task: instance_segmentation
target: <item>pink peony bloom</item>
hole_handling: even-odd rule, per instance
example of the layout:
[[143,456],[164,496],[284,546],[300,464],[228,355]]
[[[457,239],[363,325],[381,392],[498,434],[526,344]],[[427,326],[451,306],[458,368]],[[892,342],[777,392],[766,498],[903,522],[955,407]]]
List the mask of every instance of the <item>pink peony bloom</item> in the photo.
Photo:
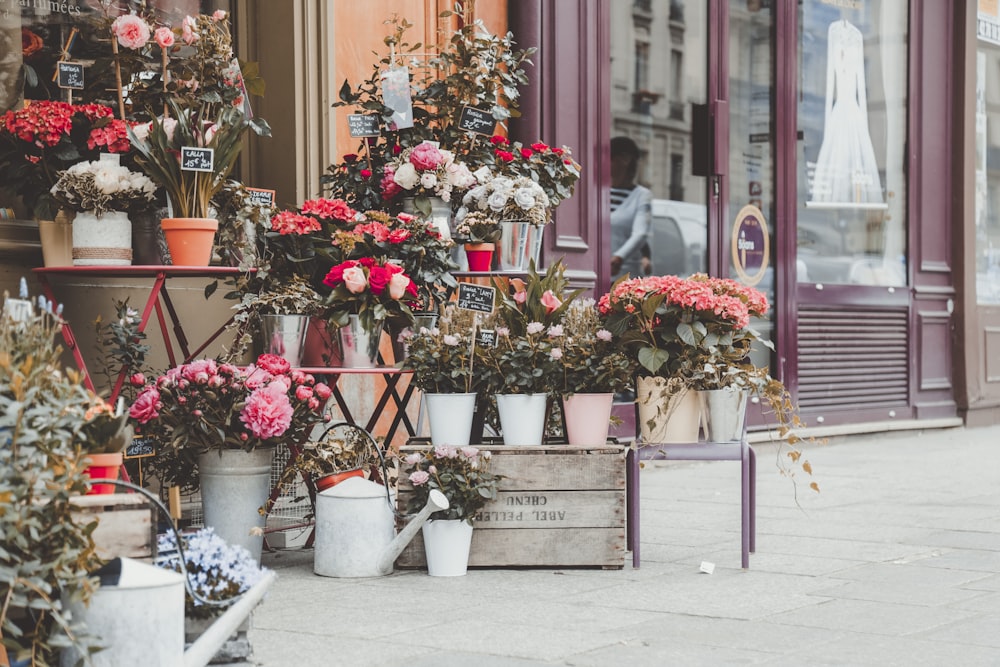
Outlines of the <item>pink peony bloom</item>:
[[135,387],[140,387],[145,385],[146,380],[144,374],[140,373],[135,373],[131,375],[130,380],[131,385]]
[[158,46],[162,49],[167,49],[173,46],[175,42],[174,34],[170,28],[165,27],[161,27],[156,29],[154,34],[154,38]]
[[300,401],[306,401],[313,397],[313,393],[314,393],[312,388],[304,385],[301,385],[296,388],[295,394],[296,398]]
[[145,424],[151,420],[160,416],[157,410],[160,400],[160,395],[158,390],[154,387],[148,387],[139,394],[129,410],[129,416],[141,424]]
[[282,435],[290,426],[294,410],[287,395],[287,389],[282,382],[272,382],[265,386],[254,390],[248,398],[240,416],[241,421],[253,435],[262,439],[266,439]]
[[428,480],[430,476],[428,472],[418,470],[410,473],[409,478],[410,482],[415,486],[419,486],[425,484]]
[[320,399],[326,401],[332,394],[332,390],[327,384],[323,383],[317,383],[314,388],[315,395]]
[[289,371],[291,366],[288,360],[278,355],[272,354],[260,354],[256,362],[256,366],[274,375],[283,374]]
[[112,25],[112,33],[117,38],[120,45],[133,50],[141,48],[147,44],[150,38],[150,29],[144,20],[134,14],[128,14],[117,17]]
[[422,171],[435,170],[444,162],[444,156],[440,150],[429,143],[421,143],[412,149],[409,159],[411,164],[418,170]]

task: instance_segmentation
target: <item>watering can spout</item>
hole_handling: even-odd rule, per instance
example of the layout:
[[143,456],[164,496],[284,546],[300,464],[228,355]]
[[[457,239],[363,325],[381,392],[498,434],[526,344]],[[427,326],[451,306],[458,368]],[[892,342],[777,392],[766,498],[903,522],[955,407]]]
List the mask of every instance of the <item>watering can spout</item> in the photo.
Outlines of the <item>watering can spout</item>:
[[435,489],[430,491],[427,504],[406,525],[386,548],[380,556],[378,562],[378,570],[380,575],[386,575],[392,573],[395,560],[409,543],[431,514],[435,512],[448,509],[450,504],[444,494]]

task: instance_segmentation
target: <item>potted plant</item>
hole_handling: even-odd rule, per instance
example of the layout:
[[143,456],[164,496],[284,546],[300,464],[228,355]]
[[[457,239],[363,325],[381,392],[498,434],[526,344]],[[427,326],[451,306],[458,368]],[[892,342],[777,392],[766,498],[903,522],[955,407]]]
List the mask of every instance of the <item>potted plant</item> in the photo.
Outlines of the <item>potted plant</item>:
[[[399,156],[386,163],[380,184],[383,199],[387,201],[402,197],[404,212],[417,213],[434,222],[438,230],[444,238],[450,238],[451,232],[448,225],[451,215],[451,203],[456,192],[461,193],[476,184],[476,180],[465,163],[457,159],[453,152],[439,148],[433,142],[423,142],[401,152]],[[441,216],[433,215],[436,211],[443,211]]]
[[150,207],[155,199],[156,185],[144,175],[119,164],[116,155],[106,154],[97,160],[81,162],[60,173],[51,190],[52,197],[63,207],[76,213],[73,223],[73,265],[130,265],[132,261],[132,225],[129,215]]
[[477,210],[468,213],[456,226],[456,238],[464,243],[464,248],[468,261],[469,271],[489,271],[492,265],[492,260],[496,242],[500,240],[501,230],[499,222],[487,212]]
[[463,216],[467,211],[487,213],[500,223],[501,236],[500,269],[524,271],[531,262],[538,262],[540,253],[543,227],[549,218],[550,201],[541,186],[529,177],[525,176],[508,177],[491,173],[487,167],[483,167],[475,172],[480,184],[469,190],[463,199],[458,215]]
[[431,576],[460,576],[466,574],[471,543],[474,517],[483,506],[496,499],[501,476],[490,472],[491,453],[472,447],[437,446],[420,453],[412,453],[405,458],[409,482],[414,490],[407,507],[409,513],[417,512],[426,505],[431,490],[436,489],[445,495],[449,502],[449,508],[432,514],[430,519],[422,528],[428,571]]
[[[243,137],[248,128],[263,136],[270,136],[270,128],[264,119],[250,117],[244,104],[245,84],[238,62],[234,57],[226,12],[217,12],[210,15],[187,16],[173,36],[162,32],[162,40],[157,40],[162,55],[161,67],[152,69],[164,92],[141,85],[136,92],[137,100],[148,105],[141,108],[152,116],[148,123],[129,129],[129,137],[138,153],[137,162],[150,178],[166,190],[170,217],[161,222],[174,263],[182,265],[208,265],[211,259],[211,248],[218,221],[210,215],[211,199],[222,188],[241,150]],[[120,29],[112,25],[116,62],[119,66],[118,44],[145,54],[149,40],[122,41]],[[173,45],[175,36],[184,43],[184,47]],[[199,149],[187,152],[182,165],[183,149]],[[149,99],[163,102],[154,105]],[[162,109],[161,116],[153,116]],[[146,24],[145,33],[151,32]]]
[[[228,543],[216,534],[212,528],[202,528],[196,531],[181,534],[181,549],[178,549],[178,538],[172,530],[158,536],[156,566],[184,574],[189,578],[191,588],[185,587],[184,621],[186,642],[193,642],[210,627],[215,620],[242,595],[264,580],[268,569],[261,566],[249,551],[241,546]],[[227,662],[249,658],[251,650],[245,638],[250,623],[244,622],[233,636],[225,642],[216,655],[225,657]]]
[[562,321],[562,335],[557,338],[559,369],[555,384],[561,399],[565,434],[570,445],[585,445],[604,444],[607,439],[614,396],[630,387],[636,364],[619,345],[613,334],[605,328],[592,299],[577,299],[570,303]]
[[0,315],[0,494],[3,498],[0,523],[3,545],[0,555],[0,569],[4,572],[0,585],[0,631],[3,647],[15,664],[57,664],[61,648],[71,645],[85,655],[99,647],[99,639],[86,631],[78,618],[69,618],[64,612],[66,604],[90,600],[98,581],[89,575],[98,565],[93,534],[97,522],[84,522],[74,515],[73,497],[87,493],[85,471],[87,451],[80,445],[78,436],[94,396],[83,387],[78,373],[62,367],[61,350],[55,344],[62,322],[57,310],[42,297],[36,302],[29,300],[26,283],[22,278],[20,299],[6,297]]
[[437,327],[419,329],[406,336],[407,354],[402,367],[413,372],[411,384],[421,390],[428,413],[432,445],[466,446],[470,443],[472,425],[476,407],[477,393],[482,381],[481,369],[476,366],[476,357],[473,351],[473,322],[471,313],[450,305],[445,307]]
[[292,370],[286,359],[266,354],[258,357],[256,363],[244,368],[208,360],[198,360],[169,369],[165,374],[144,385],[130,408],[130,414],[145,436],[156,439],[158,452],[174,455],[189,470],[195,462],[201,488],[205,525],[213,527],[228,542],[245,546],[259,559],[262,542],[260,534],[251,534],[252,529],[262,529],[264,517],[257,511],[268,495],[270,484],[270,465],[274,448],[280,442],[303,442],[314,426],[323,421],[325,401],[333,394],[331,389],[308,374]]
[[388,319],[405,324],[412,324],[413,316],[410,304],[418,298],[417,286],[400,265],[371,257],[343,261],[331,268],[321,282],[331,290],[324,303],[328,308],[330,321],[337,325],[344,364],[350,367],[371,367],[375,365],[382,328]]

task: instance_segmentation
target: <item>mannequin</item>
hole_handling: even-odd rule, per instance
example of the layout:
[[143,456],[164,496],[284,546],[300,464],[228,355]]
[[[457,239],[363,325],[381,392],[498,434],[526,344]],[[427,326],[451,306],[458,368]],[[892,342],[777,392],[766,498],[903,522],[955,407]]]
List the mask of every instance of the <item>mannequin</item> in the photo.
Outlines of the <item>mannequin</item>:
[[848,204],[883,204],[884,200],[879,173],[868,125],[863,43],[861,32],[846,20],[832,22],[828,30],[828,47],[827,78],[824,133],[813,180],[812,201]]

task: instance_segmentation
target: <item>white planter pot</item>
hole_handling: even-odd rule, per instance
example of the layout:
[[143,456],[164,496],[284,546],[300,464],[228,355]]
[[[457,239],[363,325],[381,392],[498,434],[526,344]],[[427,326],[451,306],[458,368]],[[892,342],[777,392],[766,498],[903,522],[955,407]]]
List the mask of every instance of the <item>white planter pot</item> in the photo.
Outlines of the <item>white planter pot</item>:
[[644,443],[692,443],[698,441],[700,422],[700,404],[696,392],[685,387],[675,389],[669,388],[667,379],[660,377],[638,377],[636,387],[640,436]]
[[504,446],[538,446],[542,445],[544,433],[547,397],[545,393],[535,394],[497,394],[496,398]]
[[246,452],[239,450],[213,450],[199,456],[198,463],[201,486],[201,493],[205,525],[213,528],[218,535],[228,543],[242,546],[248,549],[259,563],[261,554],[263,539],[262,535],[251,535],[251,530],[264,528],[265,518],[258,510],[266,502],[270,488],[270,477],[273,448],[264,448]]
[[429,576],[461,576],[466,575],[473,531],[473,526],[464,520],[431,520],[423,524],[422,530],[426,558]]
[[472,424],[475,412],[477,393],[427,393],[423,396],[426,403],[432,446],[445,445],[456,447],[464,447],[469,445],[470,441]]
[[132,226],[127,214],[123,212],[107,212],[99,217],[90,211],[76,214],[72,225],[73,251],[73,264],[77,266],[108,266],[131,265],[132,257]]
[[614,393],[578,393],[563,397],[563,410],[568,444],[576,446],[601,445],[607,444]]
[[734,387],[727,387],[721,389],[701,391],[697,392],[701,403],[701,414],[705,430],[706,440],[713,442],[724,442],[741,439],[747,404],[748,394],[746,390]]

